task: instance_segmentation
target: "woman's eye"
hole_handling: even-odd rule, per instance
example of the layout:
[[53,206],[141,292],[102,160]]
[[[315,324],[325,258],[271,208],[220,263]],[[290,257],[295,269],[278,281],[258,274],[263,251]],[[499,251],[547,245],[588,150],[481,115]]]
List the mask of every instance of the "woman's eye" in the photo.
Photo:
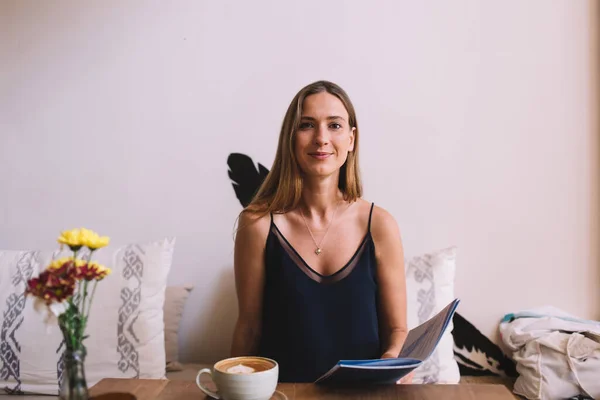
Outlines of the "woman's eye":
[[299,129],[304,130],[312,128],[312,123],[308,122],[302,122],[304,123],[300,123]]
[[338,123],[332,123],[330,126],[330,128],[334,129],[338,130],[336,129],[340,129],[343,127]]

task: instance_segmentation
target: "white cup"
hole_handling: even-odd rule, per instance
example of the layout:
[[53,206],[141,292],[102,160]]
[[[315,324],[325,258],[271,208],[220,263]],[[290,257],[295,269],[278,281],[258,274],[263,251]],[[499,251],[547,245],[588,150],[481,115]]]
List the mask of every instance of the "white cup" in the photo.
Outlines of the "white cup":
[[[269,400],[276,390],[278,379],[279,366],[275,361],[270,359],[261,357],[246,356],[225,359],[218,362],[211,368],[205,368],[199,371],[196,378],[196,382],[199,388],[206,394],[214,399],[229,400]],[[217,392],[214,392],[199,381],[202,374],[206,374],[210,375],[217,388]],[[239,364],[242,371],[257,365],[255,372],[247,373],[226,372],[230,369],[240,370]]]

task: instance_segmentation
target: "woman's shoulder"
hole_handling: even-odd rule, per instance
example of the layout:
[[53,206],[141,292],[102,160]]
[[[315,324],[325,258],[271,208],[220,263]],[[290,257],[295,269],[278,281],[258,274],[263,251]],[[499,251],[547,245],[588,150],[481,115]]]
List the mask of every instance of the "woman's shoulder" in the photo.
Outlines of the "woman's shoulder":
[[374,239],[375,240],[382,237],[385,237],[391,234],[399,234],[399,228],[395,217],[386,209],[374,203],[368,202],[366,200],[362,200],[369,208],[373,208],[370,212],[370,227],[371,233]]
[[242,237],[263,238],[267,237],[271,222],[271,214],[258,213],[251,211],[245,210],[240,213],[238,222],[237,235],[242,235]]
[[[370,234],[375,247],[376,256],[378,260],[383,259],[382,257],[388,257],[399,249],[402,251],[402,241],[399,228],[395,218],[389,211],[382,207],[373,204],[372,210],[370,230]],[[382,265],[386,265],[385,261]]]

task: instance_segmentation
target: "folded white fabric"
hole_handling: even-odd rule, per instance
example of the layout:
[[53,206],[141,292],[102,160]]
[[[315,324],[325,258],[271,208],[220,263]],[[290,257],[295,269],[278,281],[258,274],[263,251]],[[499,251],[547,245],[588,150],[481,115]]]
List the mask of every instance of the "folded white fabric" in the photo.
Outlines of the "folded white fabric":
[[579,395],[584,395],[600,399],[600,322],[580,319],[553,307],[544,307],[506,315],[500,324],[501,339],[506,348],[512,352],[512,356],[516,363],[519,376],[514,386],[514,392],[529,399],[542,400],[563,399]]

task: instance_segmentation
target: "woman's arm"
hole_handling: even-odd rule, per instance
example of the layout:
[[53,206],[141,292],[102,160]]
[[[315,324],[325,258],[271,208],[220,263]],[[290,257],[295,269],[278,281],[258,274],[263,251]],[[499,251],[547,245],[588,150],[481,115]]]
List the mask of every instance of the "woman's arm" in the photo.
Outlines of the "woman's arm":
[[[408,335],[407,322],[406,285],[404,266],[404,258],[402,242],[398,226],[392,215],[378,207],[374,207],[371,231],[375,245],[377,265],[378,282],[380,290],[380,296],[379,301],[382,321],[381,325],[382,329],[381,336],[383,344],[383,353],[381,358],[397,358]],[[397,383],[410,384],[415,373],[411,373],[399,380]]]
[[231,353],[232,357],[238,356],[253,355],[257,354],[261,333],[263,289],[265,277],[264,256],[265,245],[269,227],[270,217],[266,216],[259,218],[245,212],[239,218],[239,228],[235,239],[234,260],[234,269],[239,313],[232,340]]
[[404,256],[400,233],[396,222],[392,215],[376,206],[373,212],[371,231],[375,245],[377,264],[378,281],[380,293],[379,303],[381,320],[381,336],[383,347],[382,358],[398,357],[408,333],[407,324],[406,285],[404,266]]

